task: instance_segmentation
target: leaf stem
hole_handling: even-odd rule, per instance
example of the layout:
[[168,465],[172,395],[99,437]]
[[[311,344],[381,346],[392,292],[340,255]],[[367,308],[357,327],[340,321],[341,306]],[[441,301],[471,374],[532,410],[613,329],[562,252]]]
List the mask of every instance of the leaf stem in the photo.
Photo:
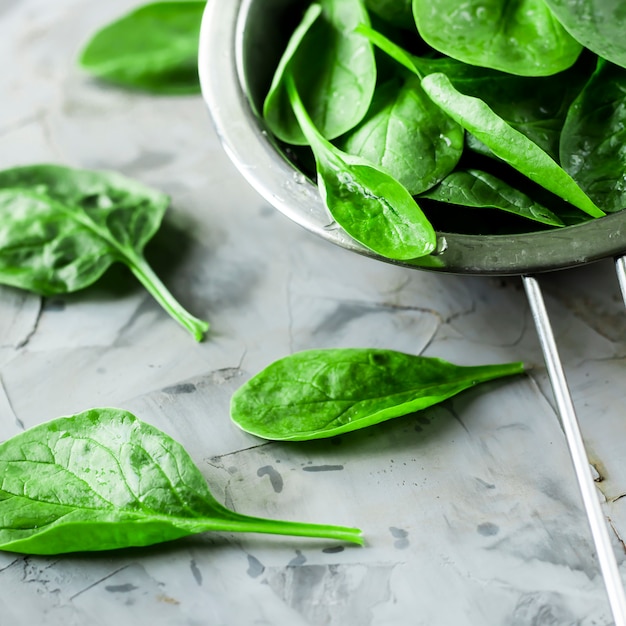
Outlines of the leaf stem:
[[402,48],[383,35],[366,24],[360,24],[354,29],[355,33],[359,34],[367,38],[369,41],[417,76],[421,79],[425,76],[415,63],[412,56]]
[[242,515],[229,511],[229,517],[225,519],[202,518],[195,520],[198,530],[206,531],[246,532],[327,539],[350,542],[359,545],[364,545],[361,530],[357,528],[277,520]]
[[134,255],[128,260],[131,271],[168,314],[190,332],[198,342],[202,341],[204,334],[209,330],[209,323],[193,316],[177,301],[143,257],[138,255]]
[[320,132],[315,125],[306,109],[298,92],[296,85],[295,80],[291,71],[287,71],[284,76],[287,93],[295,116],[301,129],[315,156],[318,161],[325,157],[328,161],[337,154],[337,150]]

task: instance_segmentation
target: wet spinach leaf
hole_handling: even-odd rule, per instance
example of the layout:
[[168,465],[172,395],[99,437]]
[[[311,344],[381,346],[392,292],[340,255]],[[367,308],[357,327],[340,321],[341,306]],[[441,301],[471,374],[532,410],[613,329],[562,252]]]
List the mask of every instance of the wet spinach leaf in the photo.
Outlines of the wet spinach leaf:
[[556,159],[558,158],[560,135],[569,107],[594,71],[594,61],[585,56],[572,67],[556,75],[548,77],[526,77],[468,64],[449,57],[433,57],[413,55],[379,32],[365,25],[359,25],[356,30],[384,52],[415,74],[421,77],[433,73],[444,73],[459,91],[467,95],[478,97],[486,102],[494,112]]
[[248,381],[233,394],[231,402],[231,417],[238,426],[247,432],[270,440],[306,440],[330,437],[369,426],[432,406],[482,382],[523,373],[523,363],[476,366],[457,366],[440,359],[417,356],[382,349],[326,349],[300,352],[276,361]]
[[125,411],[112,408],[101,408],[47,422],[25,431],[0,445],[0,549],[28,554],[56,554],[83,551],[98,551],[137,546],[145,546],[207,531],[252,532],[326,538],[357,543],[362,543],[359,529],[263,519],[239,514],[222,506],[212,495],[202,474],[181,445],[162,432]]
[[486,103],[475,97],[464,95],[455,88],[444,74],[434,73],[422,78],[422,86],[432,100],[461,125],[489,148],[494,154],[530,179],[593,217],[600,217],[604,214],[583,191],[565,170],[561,167],[543,150],[493,112]]
[[440,72],[447,76],[456,89],[467,95],[480,98],[499,116],[514,128],[538,145],[554,159],[558,160],[560,135],[569,108],[586,83],[593,71],[593,66],[589,58],[582,58],[571,68],[550,77],[530,77],[518,76],[495,70],[472,66],[447,58],[433,59],[413,57],[414,63],[425,74]]
[[464,139],[464,130],[447,115],[441,111],[424,92],[417,77],[411,75],[406,79],[396,79],[388,81],[377,88],[372,104],[365,119],[344,137],[339,145],[344,151],[361,157],[381,167],[397,179],[411,194],[416,195],[432,187],[446,176],[456,165],[463,151]]
[[186,311],[171,294],[148,264],[143,255],[144,247],[158,230],[169,202],[166,195],[116,173],[82,170],[56,165],[36,165],[14,168],[0,172],[0,283],[28,290],[46,296],[76,291],[91,285],[116,261],[125,264],[164,309],[200,342],[209,325]]
[[409,192],[394,178],[383,170],[360,158],[341,151],[324,138],[315,127],[299,96],[291,73],[287,72],[285,79],[290,99],[295,115],[314,154],[317,168],[317,181],[321,197],[336,222],[354,239],[375,252],[390,259],[411,259],[427,255],[435,249],[436,243],[435,231]]
[[543,0],[482,0],[478,2],[468,2],[460,0],[413,0],[413,12],[418,32],[425,41],[436,50],[460,61],[524,76],[544,76],[554,74],[572,66],[583,48],[565,29],[548,8]]
[[369,23],[369,18],[361,0],[322,0],[310,6],[292,37],[281,60],[263,107],[264,118],[270,130],[281,140],[294,145],[304,145],[307,141],[293,113],[283,77],[288,68],[295,78],[297,87],[305,106],[315,125],[325,138],[333,139],[353,128],[366,114],[373,96],[376,80],[376,67],[372,45],[353,30],[360,23]]
[[[311,29],[315,27],[322,12],[321,5],[314,4],[309,7],[292,36],[277,68],[271,89],[284,89],[293,116],[307,145],[311,148],[316,162],[318,187],[323,201],[334,219],[352,238],[382,256],[393,259],[407,259],[423,256],[433,251],[436,244],[436,236],[434,230],[409,192],[388,173],[364,159],[345,153],[327,140],[316,126],[300,96],[294,74],[297,69],[294,59],[299,52]],[[364,40],[359,34],[352,34],[359,39]]]
[[593,200],[607,212],[613,212],[626,208],[626,69],[601,59],[596,71],[570,109],[562,131],[560,150],[562,165]]
[[490,173],[473,169],[457,170],[448,175],[441,183],[420,196],[441,202],[469,207],[483,207],[499,209],[543,224],[560,227],[565,225],[561,219],[551,211],[532,199],[527,195]]
[[82,68],[96,77],[122,86],[136,88],[156,93],[173,94],[199,93],[200,89],[197,71],[198,42],[201,20],[206,1],[179,0],[151,3],[138,8],[98,31],[87,44],[80,54],[79,63]]
[[622,67],[626,67],[626,40],[624,36],[624,26],[626,19],[626,5],[623,0],[543,0],[556,17],[576,40],[598,55]]

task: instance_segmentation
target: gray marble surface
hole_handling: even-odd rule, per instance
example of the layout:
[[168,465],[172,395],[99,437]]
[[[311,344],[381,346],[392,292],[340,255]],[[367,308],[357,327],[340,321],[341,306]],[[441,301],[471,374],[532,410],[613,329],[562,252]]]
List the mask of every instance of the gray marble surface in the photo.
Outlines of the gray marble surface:
[[[0,167],[45,162],[119,171],[171,194],[172,202],[164,226],[148,251],[155,268],[185,306],[213,324],[207,340],[199,345],[173,322],[123,269],[116,269],[95,286],[77,294],[46,299],[0,286],[0,440],[46,420],[97,406],[118,406],[167,432],[186,447],[220,501],[243,513],[285,519],[360,526],[367,541],[362,548],[325,541],[252,535],[208,534],[151,548],[44,558],[0,553],[0,625],[332,626],[608,626],[612,622],[589,531],[520,280],[439,275],[398,268],[354,255],[317,239],[276,212],[244,183],[220,147],[201,97],[150,97],[98,84],[75,68],[76,53],[95,29],[140,3],[135,0],[0,0]],[[241,432],[229,422],[229,397],[241,383],[277,358],[308,347],[389,347],[469,364],[523,360],[532,368],[526,377],[484,385],[432,409],[331,441],[299,444],[267,443]],[[623,418],[626,320],[610,260],[583,269],[545,276],[543,285],[622,573],[626,532],[626,423]]]

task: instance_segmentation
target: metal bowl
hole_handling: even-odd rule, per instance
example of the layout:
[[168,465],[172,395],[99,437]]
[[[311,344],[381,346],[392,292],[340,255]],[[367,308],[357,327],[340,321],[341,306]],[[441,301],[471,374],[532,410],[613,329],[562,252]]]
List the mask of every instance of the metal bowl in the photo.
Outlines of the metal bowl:
[[348,236],[333,222],[320,198],[315,184],[294,165],[267,131],[259,113],[274,71],[287,40],[308,0],[209,0],[203,18],[200,39],[199,70],[202,92],[219,137],[228,155],[245,178],[271,205],[308,230],[339,246],[387,262],[415,268],[467,274],[502,275],[529,274],[578,266],[607,257],[617,256],[626,250],[625,212],[614,214],[576,226],[510,235],[471,235],[438,231],[438,245],[435,252],[425,257],[403,262],[391,261],[373,253]]

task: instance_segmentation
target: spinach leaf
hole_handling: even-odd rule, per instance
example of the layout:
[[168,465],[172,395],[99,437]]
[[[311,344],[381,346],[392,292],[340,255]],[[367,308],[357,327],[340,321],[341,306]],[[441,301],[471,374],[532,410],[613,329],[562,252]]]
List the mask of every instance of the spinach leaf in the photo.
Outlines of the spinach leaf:
[[315,127],[299,96],[292,76],[289,71],[285,77],[287,89],[295,115],[314,154],[317,168],[317,178],[320,194],[333,218],[353,238],[378,254],[391,259],[410,259],[427,255],[436,248],[436,233],[409,192],[397,181],[383,170],[360,158],[341,151],[324,138]]
[[416,356],[382,349],[329,349],[304,351],[276,361],[248,381],[233,394],[231,401],[231,417],[240,428],[259,437],[275,440],[306,440],[330,437],[362,428],[429,407],[479,383],[524,372],[523,363],[468,367],[450,364],[440,359]]
[[365,4],[367,8],[372,14],[376,15],[385,21],[398,27],[408,29],[414,26],[412,10],[412,0],[365,0]]
[[33,427],[0,445],[0,474],[3,478],[0,487],[0,549],[29,554],[56,554],[81,551],[99,551],[135,546],[145,546],[207,531],[254,532],[325,538],[361,543],[360,530],[342,527],[269,520],[242,515],[224,507],[212,496],[202,475],[181,445],[162,432],[125,411],[111,408],[102,408],[55,420]]
[[468,64],[449,57],[438,57],[418,56],[409,53],[385,36],[366,25],[359,25],[355,31],[365,36],[375,45],[413,73],[422,77],[432,73],[442,73],[447,76],[455,88],[467,95],[478,97],[487,103],[495,113],[542,148],[556,160],[558,156],[560,135],[569,106],[588,80],[594,69],[591,60],[585,55],[572,67],[556,75],[548,77],[526,77]]
[[492,158],[497,159],[491,150],[469,132],[466,132],[465,137],[465,148],[470,151],[478,155],[485,156]]
[[531,77],[518,76],[495,70],[473,66],[448,58],[433,59],[413,57],[414,64],[425,74],[440,72],[447,76],[455,88],[467,95],[480,98],[499,116],[514,128],[538,145],[554,159],[558,160],[560,135],[569,107],[586,83],[594,68],[587,57],[583,57],[571,68],[550,77]]
[[94,283],[113,262],[123,262],[168,313],[200,341],[209,327],[207,323],[192,316],[176,301],[145,260],[142,250],[158,229],[169,202],[166,195],[113,172],[100,172],[74,169],[55,165],[35,165],[0,171],[0,283],[32,291],[45,296],[76,291]]
[[605,61],[601,60],[597,70],[570,109],[561,136],[561,162],[566,170],[598,205],[609,213],[626,208],[626,69]]
[[474,0],[469,2],[460,0],[413,0],[413,12],[418,32],[425,41],[436,50],[456,59],[475,65],[492,68],[515,74],[527,76],[544,76],[554,74],[572,66],[583,48],[563,27],[542,0]]
[[626,18],[626,5],[623,0],[544,0],[546,5],[574,38],[584,46],[597,54],[622,67],[626,67],[626,41],[624,37],[624,25]]
[[303,145],[307,142],[293,113],[283,78],[288,68],[293,74],[301,97],[314,123],[324,137],[333,139],[353,128],[366,114],[372,98],[376,81],[376,68],[373,50],[369,42],[352,31],[358,23],[368,23],[368,16],[361,0],[321,0],[319,4],[311,5],[290,40],[281,60],[263,107],[264,118],[270,130],[280,139],[290,144]]
[[561,219],[551,211],[520,191],[490,173],[473,169],[455,171],[450,174],[439,184],[432,189],[422,194],[422,197],[442,202],[470,207],[488,207],[502,210],[532,220],[548,225],[560,227],[565,225]]
[[462,153],[464,141],[464,130],[447,115],[441,111],[424,92],[416,76],[409,76],[407,80],[393,79],[378,87],[368,114],[361,124],[346,135],[339,144],[344,151],[361,157],[381,167],[397,179],[411,194],[416,195],[428,189],[444,178],[456,165]]
[[465,95],[456,90],[447,77],[439,72],[428,75],[422,79],[422,85],[429,97],[462,126],[488,147],[495,155],[541,186],[569,202],[592,217],[600,217],[605,215],[582,190],[565,170],[560,167],[548,154],[522,134],[513,128],[497,115],[480,99]]
[[123,86],[164,94],[177,94],[200,93],[197,71],[198,42],[201,20],[206,1],[179,0],[153,3],[142,6],[105,27],[94,35],[81,52],[79,62],[83,69],[98,78]]

